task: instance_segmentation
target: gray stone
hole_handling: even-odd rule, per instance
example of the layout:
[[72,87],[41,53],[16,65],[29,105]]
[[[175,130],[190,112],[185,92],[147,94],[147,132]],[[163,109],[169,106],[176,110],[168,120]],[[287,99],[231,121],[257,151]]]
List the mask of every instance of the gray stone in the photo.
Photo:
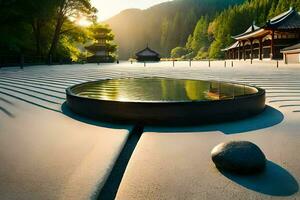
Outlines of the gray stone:
[[266,158],[264,154],[257,145],[247,141],[230,141],[232,142],[222,143],[213,148],[211,153],[212,159],[218,169],[231,172],[244,174],[255,173],[262,171],[265,167],[266,163]]

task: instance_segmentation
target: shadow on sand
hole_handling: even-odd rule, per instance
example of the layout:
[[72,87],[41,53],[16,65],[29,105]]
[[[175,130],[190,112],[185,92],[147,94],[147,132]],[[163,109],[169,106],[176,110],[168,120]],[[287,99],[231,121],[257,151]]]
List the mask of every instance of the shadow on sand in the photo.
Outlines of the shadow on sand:
[[[246,132],[253,131],[266,128],[271,127],[280,123],[284,120],[284,115],[278,110],[270,106],[266,106],[265,111],[262,113],[253,117],[237,121],[228,122],[212,124],[195,126],[177,126],[175,122],[166,126],[145,126],[144,131],[147,132],[163,132],[168,133],[168,132],[172,133],[176,132],[180,133],[189,132],[199,132],[220,131],[226,134],[236,134]],[[136,124],[117,123],[113,123],[104,121],[95,120],[84,117],[72,112],[65,103],[61,106],[62,113],[76,120],[86,123],[98,126],[110,128],[118,128],[122,129],[129,126],[131,127]]]
[[106,122],[92,119],[87,118],[79,115],[75,113],[70,110],[65,101],[65,103],[62,104],[61,109],[62,113],[67,116],[73,119],[78,121],[96,126],[108,128],[119,129],[124,129],[124,128],[129,130],[129,131],[133,129],[134,124],[122,124]]
[[275,163],[271,161],[267,161],[266,169],[262,172],[256,175],[239,175],[228,173],[229,172],[220,171],[224,176],[242,186],[248,189],[261,193],[268,195],[277,196],[289,196],[294,194],[298,192],[299,186],[297,182],[293,176],[285,169]]
[[[268,160],[266,170],[260,174],[253,176],[243,176],[220,172],[225,176],[235,182],[251,190],[265,194],[276,196],[288,196],[298,192],[298,183],[289,172],[271,161]],[[168,127],[147,127],[146,131],[167,132],[190,132],[213,131],[219,130],[226,134],[230,134],[241,133],[265,128],[273,126],[283,121],[284,117],[282,113],[273,107],[267,106],[263,113],[254,117],[238,121],[219,124],[215,124],[189,127],[180,127],[172,125]],[[144,130],[143,125],[135,124],[130,125],[131,130],[129,136],[108,177],[104,185],[94,196],[95,199],[106,199],[111,200],[115,199],[119,187],[128,163],[139,140]],[[71,111],[65,103],[61,107],[63,113],[67,116],[79,121],[97,126],[112,128],[124,128],[125,124],[116,124],[94,120],[79,116]]]
[[111,200],[115,199],[117,192],[125,171],[129,161],[138,142],[143,132],[143,125],[141,124],[123,125],[125,124],[115,124],[89,119],[72,112],[64,102],[61,108],[63,114],[81,122],[86,123],[97,126],[116,129],[124,129],[124,128],[129,130],[129,135],[120,153],[112,167],[111,171],[104,184],[99,190],[95,192],[92,199],[102,199]]
[[253,117],[237,121],[228,122],[216,124],[203,125],[199,126],[183,127],[176,127],[168,126],[170,127],[162,126],[151,126],[145,127],[145,132],[166,132],[166,133],[170,132],[174,133],[175,132],[182,132],[180,133],[189,132],[199,132],[220,131],[226,134],[234,134],[252,131],[266,128],[271,127],[278,124],[282,122],[285,116],[278,110],[270,106],[266,106],[266,108],[264,112],[260,114]]

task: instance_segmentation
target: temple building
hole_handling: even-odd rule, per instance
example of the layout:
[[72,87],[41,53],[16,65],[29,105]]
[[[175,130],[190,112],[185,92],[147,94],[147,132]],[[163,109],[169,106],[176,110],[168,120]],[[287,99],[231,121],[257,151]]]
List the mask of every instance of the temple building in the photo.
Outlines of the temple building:
[[91,45],[84,48],[91,54],[87,58],[87,62],[92,63],[97,63],[114,62],[115,60],[115,54],[117,47],[117,46],[112,43],[114,36],[111,32],[111,29],[104,25],[97,25],[93,27],[92,28],[93,31],[95,42]]
[[148,44],[146,48],[142,50],[137,53],[136,52],[136,57],[137,61],[142,62],[149,61],[153,61],[155,62],[160,61],[160,57],[159,53],[156,52],[148,47]]
[[260,27],[252,25],[243,33],[232,37],[236,40],[232,45],[222,50],[225,52],[225,59],[260,59],[258,60],[266,59],[283,59],[283,55],[280,50],[296,44],[300,42],[300,14],[295,9],[291,8],[287,11],[277,16],[266,22],[264,26]]
[[300,43],[297,44],[286,48],[285,48],[281,50],[281,54],[282,52],[284,56],[284,60],[286,64],[291,63],[300,63]]

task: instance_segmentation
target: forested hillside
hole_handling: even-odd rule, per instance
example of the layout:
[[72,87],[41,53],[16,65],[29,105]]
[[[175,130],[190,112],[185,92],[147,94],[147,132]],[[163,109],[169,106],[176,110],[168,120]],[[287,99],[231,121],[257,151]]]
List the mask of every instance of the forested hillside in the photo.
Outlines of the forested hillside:
[[150,8],[146,10],[130,9],[124,11],[105,22],[109,24],[116,36],[116,42],[119,47],[119,55],[121,59],[126,59],[134,54],[138,50],[149,44],[149,46],[158,51],[164,56],[169,56],[172,49],[177,46],[184,46],[188,37],[193,30],[197,22],[201,16],[205,16],[205,19],[209,21],[215,17],[217,13],[233,5],[240,4],[246,0],[175,0],[169,2],[163,3]]
[[175,48],[171,51],[171,56],[177,58],[192,58],[201,59],[209,57],[212,58],[222,58],[223,56],[221,49],[231,44],[234,40],[230,36],[239,34],[243,32],[254,22],[259,26],[263,25],[269,19],[283,12],[288,10],[291,6],[300,11],[300,0],[248,0],[240,5],[236,5],[224,10],[218,15],[212,19],[202,16],[198,21],[193,32],[190,34],[186,44]]

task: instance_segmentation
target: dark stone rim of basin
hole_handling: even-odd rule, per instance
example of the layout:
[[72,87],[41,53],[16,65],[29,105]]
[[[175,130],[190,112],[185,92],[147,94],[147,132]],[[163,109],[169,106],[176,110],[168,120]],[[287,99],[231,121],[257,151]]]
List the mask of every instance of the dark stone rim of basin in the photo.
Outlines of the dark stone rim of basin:
[[[82,85],[86,83],[82,83],[70,87],[66,89],[67,103],[68,107],[74,112],[80,115],[90,118],[115,123],[140,123],[152,125],[170,125],[174,126],[191,125],[213,123],[237,120],[249,117],[261,113],[265,108],[265,90],[254,86],[248,86],[256,89],[258,93],[249,94],[235,97],[234,99],[226,99],[210,101],[155,101],[151,102],[137,101],[132,101],[128,102],[111,100],[103,100],[95,99],[79,96],[72,92],[72,88]],[[220,82],[223,83],[228,83],[237,84],[239,83],[227,82]],[[99,81],[92,81],[87,83],[98,82]]]

